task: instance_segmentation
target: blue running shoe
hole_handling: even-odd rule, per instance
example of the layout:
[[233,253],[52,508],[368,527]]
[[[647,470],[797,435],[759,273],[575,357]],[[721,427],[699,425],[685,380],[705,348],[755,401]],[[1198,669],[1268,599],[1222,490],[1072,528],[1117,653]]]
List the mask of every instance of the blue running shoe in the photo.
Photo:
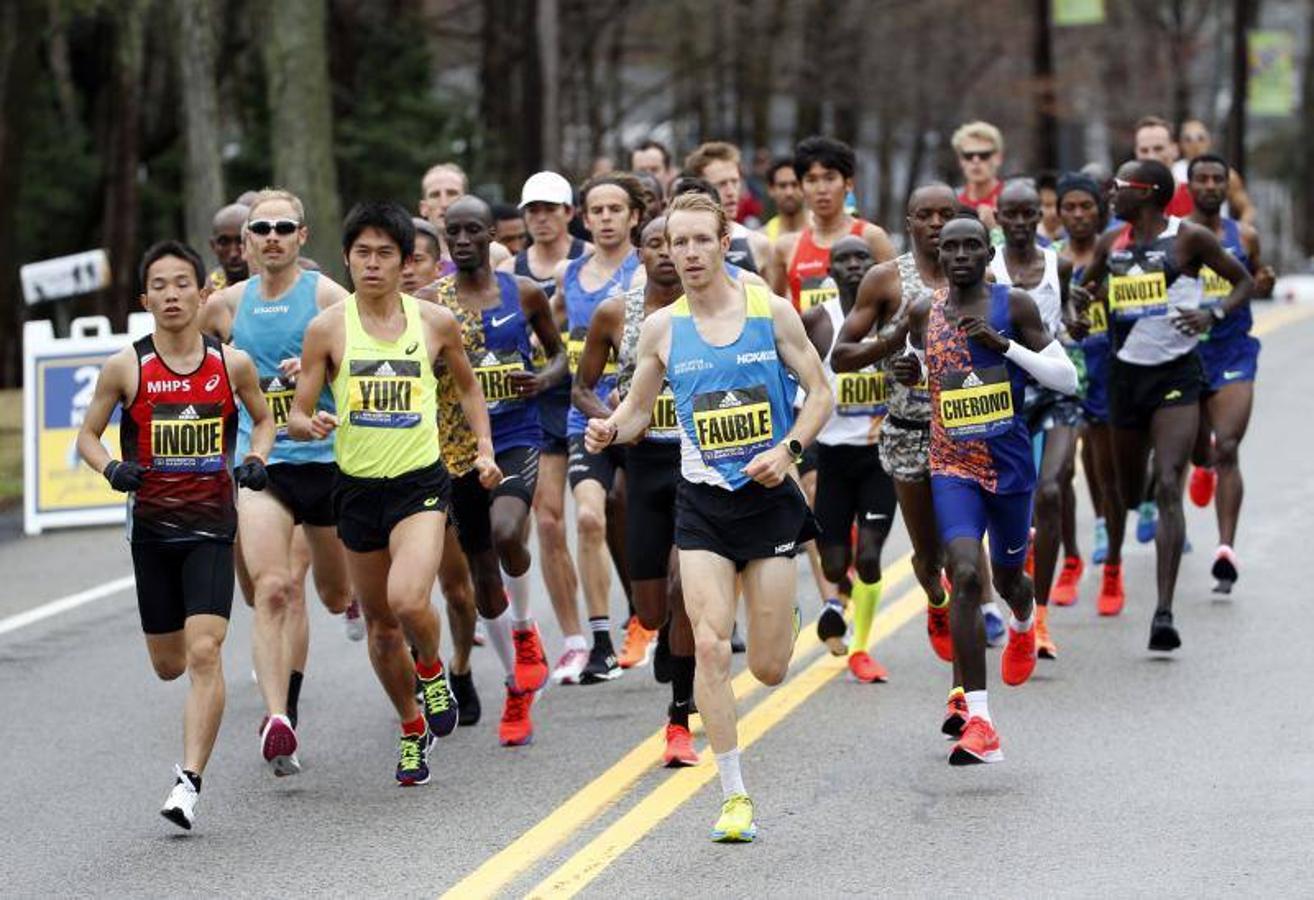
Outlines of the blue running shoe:
[[1136,532],[1136,537],[1139,543],[1146,544],[1154,541],[1157,531],[1157,508],[1151,500],[1139,505]]
[[997,647],[1002,645],[1007,630],[1005,621],[997,605],[993,601],[981,607],[985,628],[987,645],[991,647]]
[[1094,565],[1101,565],[1106,561],[1108,549],[1108,539],[1106,523],[1103,518],[1096,518],[1094,526],[1094,547],[1091,560]]

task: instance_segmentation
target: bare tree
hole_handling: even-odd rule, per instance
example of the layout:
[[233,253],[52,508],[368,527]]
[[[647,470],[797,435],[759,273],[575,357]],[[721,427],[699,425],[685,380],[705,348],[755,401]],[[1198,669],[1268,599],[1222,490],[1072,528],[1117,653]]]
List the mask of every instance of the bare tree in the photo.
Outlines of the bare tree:
[[123,0],[112,8],[113,60],[108,109],[103,140],[106,173],[103,231],[112,266],[112,279],[106,311],[118,327],[124,327],[130,303],[135,291],[140,196],[138,169],[140,161],[142,121],[141,82],[144,63],[144,26],[150,0]]
[[175,0],[174,8],[180,49],[178,53],[183,125],[185,134],[184,189],[186,233],[189,244],[206,254],[212,215],[224,203],[224,187],[220,153],[219,114],[215,75],[213,27],[211,0]]

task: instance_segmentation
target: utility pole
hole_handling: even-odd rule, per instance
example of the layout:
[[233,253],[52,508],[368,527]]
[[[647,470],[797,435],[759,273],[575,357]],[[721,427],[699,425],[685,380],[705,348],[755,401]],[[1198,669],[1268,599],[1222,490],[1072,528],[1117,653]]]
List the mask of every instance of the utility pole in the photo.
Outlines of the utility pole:
[[1033,75],[1035,83],[1034,99],[1037,122],[1035,154],[1038,168],[1054,170],[1059,167],[1057,101],[1054,82],[1051,0],[1035,0],[1035,25],[1033,55]]
[[1227,157],[1231,166],[1244,176],[1246,165],[1246,130],[1249,65],[1248,50],[1248,32],[1257,18],[1258,0],[1233,0],[1232,103],[1227,122]]

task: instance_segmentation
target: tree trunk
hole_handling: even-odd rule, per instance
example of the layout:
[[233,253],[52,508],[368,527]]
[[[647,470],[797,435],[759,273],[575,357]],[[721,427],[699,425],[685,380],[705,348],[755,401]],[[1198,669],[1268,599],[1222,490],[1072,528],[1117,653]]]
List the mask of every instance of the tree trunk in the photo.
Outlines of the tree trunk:
[[560,57],[559,26],[560,20],[558,0],[538,0],[537,7],[536,30],[539,92],[540,166],[549,169],[558,169],[561,164],[560,93]]
[[1050,0],[1035,0],[1033,75],[1036,83],[1034,99],[1037,128],[1035,150],[1036,167],[1042,169],[1057,169],[1059,160],[1058,145],[1058,122],[1056,114],[1057,100],[1055,95]]
[[136,268],[138,251],[140,135],[141,127],[141,78],[144,61],[144,21],[150,0],[122,0],[112,11],[114,41],[107,138],[105,153],[107,179],[103,231],[111,265],[112,279],[104,309],[118,331],[126,327],[126,317],[136,290]]
[[208,246],[213,214],[225,203],[220,147],[218,98],[215,79],[211,0],[175,0],[179,45],[179,70],[183,125],[185,136],[185,155],[183,172],[186,232],[188,242],[208,259],[211,255]]
[[796,92],[796,110],[795,131],[796,141],[822,132],[822,106],[826,73],[823,60],[827,58],[827,46],[831,38],[825,0],[814,0],[803,8],[803,49]]
[[317,0],[281,0],[268,6],[265,32],[261,36],[270,118],[270,140],[275,183],[300,197],[305,207],[309,236],[306,252],[330,275],[342,279],[343,266],[340,245],[342,213],[338,194],[326,36],[326,4]]
[[1227,158],[1232,167],[1243,174],[1245,170],[1245,140],[1247,111],[1248,71],[1249,65],[1247,31],[1252,26],[1257,0],[1234,0],[1233,5],[1232,102],[1227,125]]

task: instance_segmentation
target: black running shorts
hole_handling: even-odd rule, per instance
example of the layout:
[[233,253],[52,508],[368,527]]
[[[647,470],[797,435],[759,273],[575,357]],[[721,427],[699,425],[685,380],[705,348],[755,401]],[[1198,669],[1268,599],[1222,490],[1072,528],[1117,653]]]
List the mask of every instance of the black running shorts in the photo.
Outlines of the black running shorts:
[[1147,430],[1154,413],[1161,408],[1173,406],[1198,404],[1205,387],[1203,368],[1198,354],[1193,351],[1166,363],[1150,366],[1131,364],[1114,357],[1110,366],[1109,381],[1110,422],[1113,428]]
[[512,496],[522,501],[527,507],[531,506],[537,481],[539,449],[535,447],[514,447],[497,454],[495,460],[503,474],[503,481],[490,492],[480,484],[477,470],[472,469],[452,482],[452,515],[456,525],[462,550],[469,556],[486,551],[492,547],[491,522],[491,507],[494,500],[502,496]]
[[677,442],[642,441],[627,448],[626,464],[627,482],[625,536],[630,578],[634,581],[664,579],[668,575],[670,553],[674,542],[677,491],[680,481],[680,448]]
[[797,483],[790,477],[781,484],[771,489],[752,481],[734,491],[711,485],[691,483],[682,479],[677,490],[676,523],[676,546],[683,550],[705,550],[731,560],[741,572],[750,561],[774,557],[793,558],[799,546],[815,538],[818,532],[817,523]]
[[450,506],[451,485],[447,471],[440,461],[430,466],[412,471],[394,478],[362,478],[339,473],[337,489],[334,496],[339,536],[348,550],[364,553],[388,548],[391,531],[398,523],[412,515],[423,512],[448,513]]
[[336,463],[276,463],[267,467],[269,481],[267,491],[291,513],[295,523],[316,527],[329,527],[336,524],[333,501],[338,471]]
[[228,542],[200,540],[171,542],[135,542],[131,544],[139,611],[143,632],[150,635],[166,634],[181,631],[188,616],[207,614],[229,618],[234,590],[234,569],[233,544]]
[[594,480],[601,484],[605,492],[610,492],[614,482],[616,470],[625,468],[625,447],[613,444],[597,454],[586,452],[583,435],[574,435],[569,438],[569,452],[567,468],[568,481],[572,490],[583,481]]
[[889,533],[897,503],[893,480],[881,466],[879,449],[875,446],[818,445],[818,469],[815,512],[821,532],[817,542],[824,546],[847,545],[850,541],[852,525],[856,522],[859,528]]

